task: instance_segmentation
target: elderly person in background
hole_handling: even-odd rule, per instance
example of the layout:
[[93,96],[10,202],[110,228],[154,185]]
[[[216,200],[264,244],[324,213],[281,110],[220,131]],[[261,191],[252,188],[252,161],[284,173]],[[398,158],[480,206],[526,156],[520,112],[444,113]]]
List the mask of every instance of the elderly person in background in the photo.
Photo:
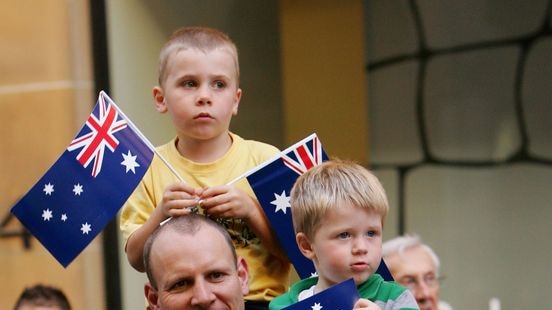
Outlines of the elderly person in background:
[[387,241],[382,246],[382,254],[383,258],[395,280],[409,289],[416,299],[421,310],[452,310],[452,308],[445,302],[439,300],[439,274],[440,262],[438,257],[432,249],[427,245],[423,243],[417,235],[403,235]]

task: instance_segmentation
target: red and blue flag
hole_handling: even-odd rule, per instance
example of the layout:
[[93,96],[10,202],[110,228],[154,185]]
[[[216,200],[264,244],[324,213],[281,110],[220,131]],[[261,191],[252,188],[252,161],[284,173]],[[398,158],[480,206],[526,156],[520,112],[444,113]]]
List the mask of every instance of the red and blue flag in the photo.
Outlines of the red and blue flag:
[[64,267],[68,266],[116,215],[119,210],[139,183],[150,164],[154,153],[153,147],[133,125],[103,90],[99,95],[98,102],[82,128],[64,152],[53,165],[11,210],[22,223],[47,249]]
[[315,273],[314,266],[310,260],[303,256],[297,246],[291,217],[290,192],[293,185],[298,177],[309,169],[327,160],[328,156],[324,150],[316,134],[312,134],[285,150],[278,156],[267,163],[247,178],[261,205],[280,243],[283,247],[295,269],[301,278],[309,277]]
[[[259,166],[253,173],[249,174],[247,178],[275,233],[280,243],[286,252],[300,278],[306,278],[316,274],[313,263],[301,253],[297,245],[292,221],[290,199],[290,192],[297,178],[309,169],[329,159],[317,135],[313,133],[282,152],[276,157]],[[382,259],[377,272],[386,280],[394,280]]]

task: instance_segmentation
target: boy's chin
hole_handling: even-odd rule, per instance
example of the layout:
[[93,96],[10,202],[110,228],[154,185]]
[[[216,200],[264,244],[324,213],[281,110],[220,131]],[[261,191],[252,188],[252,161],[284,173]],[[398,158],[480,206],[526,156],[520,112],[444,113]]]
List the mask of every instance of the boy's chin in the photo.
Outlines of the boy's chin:
[[370,276],[372,274],[364,273],[362,274],[357,274],[352,276],[354,280],[355,284],[356,285],[358,286],[365,282]]

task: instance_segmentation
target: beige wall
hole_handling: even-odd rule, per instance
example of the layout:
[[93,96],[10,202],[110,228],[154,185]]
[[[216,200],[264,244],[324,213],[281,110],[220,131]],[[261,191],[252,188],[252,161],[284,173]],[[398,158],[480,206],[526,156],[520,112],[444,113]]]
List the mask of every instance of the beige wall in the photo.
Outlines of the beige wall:
[[286,145],[290,145],[311,133],[316,132],[328,153],[341,158],[357,160],[364,164],[368,162],[367,113],[364,65],[363,32],[363,13],[361,1],[305,1],[284,0],[280,2],[280,19],[284,123]]
[[[93,104],[89,34],[88,3],[84,0],[67,1],[59,0],[45,1],[5,0],[0,5],[0,114],[0,186],[3,190],[0,200],[0,217],[5,217],[14,203],[24,194],[61,154],[84,120],[85,115],[89,113]],[[65,269],[52,257],[36,239],[32,239],[30,249],[24,249],[21,238],[0,238],[0,272],[2,279],[0,286],[0,309],[10,309],[23,288],[39,282],[59,286],[66,292],[75,309],[103,309],[101,241],[97,239],[70,265]],[[22,225],[14,218],[5,230],[20,230]]]

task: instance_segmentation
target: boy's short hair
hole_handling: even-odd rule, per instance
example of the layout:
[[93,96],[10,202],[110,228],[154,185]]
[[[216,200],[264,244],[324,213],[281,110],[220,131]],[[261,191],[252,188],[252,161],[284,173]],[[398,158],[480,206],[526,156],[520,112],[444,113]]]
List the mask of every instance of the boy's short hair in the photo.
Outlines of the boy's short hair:
[[310,169],[298,178],[292,189],[290,202],[295,233],[302,232],[310,239],[314,237],[315,233],[328,210],[339,207],[344,203],[349,203],[354,206],[364,208],[382,216],[382,225],[389,208],[385,191],[376,176],[360,165],[354,162],[335,159],[323,163]]
[[239,86],[239,65],[237,48],[234,42],[224,33],[216,29],[205,27],[184,27],[176,30],[172,34],[161,50],[159,58],[159,73],[158,80],[160,86],[162,86],[167,76],[167,64],[170,56],[179,51],[191,48],[206,52],[216,49],[226,49],[232,54],[236,71],[236,76]]

